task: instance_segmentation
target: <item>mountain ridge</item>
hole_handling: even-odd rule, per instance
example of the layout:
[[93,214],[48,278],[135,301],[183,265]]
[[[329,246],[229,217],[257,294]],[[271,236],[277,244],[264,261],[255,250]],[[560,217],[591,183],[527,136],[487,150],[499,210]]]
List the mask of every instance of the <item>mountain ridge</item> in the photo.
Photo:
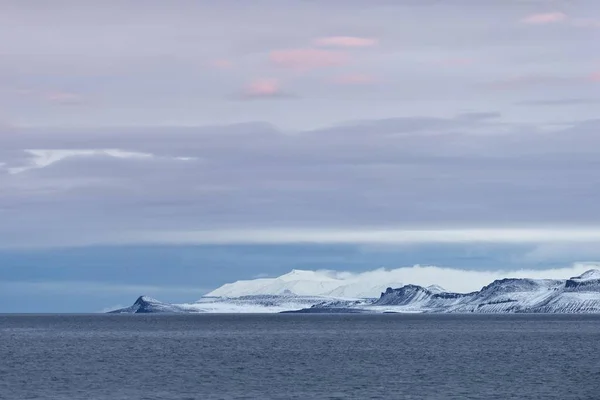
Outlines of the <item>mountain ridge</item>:
[[[465,293],[449,292],[436,285],[426,287],[413,284],[403,285],[396,288],[388,287],[377,297],[362,297],[350,298],[342,296],[298,295],[286,287],[276,287],[278,294],[257,294],[234,297],[214,296],[215,290],[195,303],[177,304],[164,303],[146,296],[140,296],[132,306],[111,312],[116,313],[186,313],[219,312],[247,313],[252,312],[301,312],[312,313],[343,312],[354,313],[358,312],[451,313],[600,313],[600,269],[591,269],[580,275],[565,279],[504,278],[495,280],[476,291]],[[282,277],[284,281],[294,275],[303,275],[304,271],[295,271]],[[258,290],[264,282],[260,282],[252,290]],[[304,279],[290,282],[304,282]],[[272,287],[271,280],[266,287]],[[319,286],[317,290],[322,289],[327,286]]]
[[564,280],[548,279],[514,278],[498,279],[485,286],[479,291],[468,293],[434,293],[418,285],[407,285],[401,288],[386,290],[373,305],[378,306],[397,306],[397,311],[418,309],[422,312],[443,313],[567,313],[600,312],[600,271],[593,269],[585,272],[581,275]]

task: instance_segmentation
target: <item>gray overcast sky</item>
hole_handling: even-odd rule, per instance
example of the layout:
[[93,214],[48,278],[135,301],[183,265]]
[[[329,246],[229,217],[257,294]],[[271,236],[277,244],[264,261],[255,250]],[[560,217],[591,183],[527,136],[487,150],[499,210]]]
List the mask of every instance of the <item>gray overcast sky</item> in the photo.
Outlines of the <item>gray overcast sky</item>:
[[[231,280],[283,273],[291,267],[357,270],[424,263],[478,269],[547,268],[600,258],[600,24],[600,3],[596,0],[508,0],[152,1],[41,1],[0,0],[0,287],[11,289],[0,297],[0,310],[53,310],[89,310],[115,300],[124,303],[140,292],[182,300]],[[97,299],[73,306],[83,291]]]
[[451,117],[458,113],[475,111],[500,112],[504,121],[544,124],[571,122],[596,117],[598,108],[600,5],[596,0],[535,1],[503,0],[404,1],[356,0],[304,1],[113,1],[59,0],[51,2],[1,0],[0,5],[0,116],[5,126],[167,126],[224,124],[265,120],[285,130],[312,129],[351,120],[415,116]]
[[595,1],[461,1],[174,1],[112,1],[0,2],[0,107],[2,118],[0,141],[0,235],[4,246],[63,246],[99,243],[241,241],[295,241],[317,236],[314,230],[339,230],[509,228],[594,228],[600,223],[599,199],[600,5]]

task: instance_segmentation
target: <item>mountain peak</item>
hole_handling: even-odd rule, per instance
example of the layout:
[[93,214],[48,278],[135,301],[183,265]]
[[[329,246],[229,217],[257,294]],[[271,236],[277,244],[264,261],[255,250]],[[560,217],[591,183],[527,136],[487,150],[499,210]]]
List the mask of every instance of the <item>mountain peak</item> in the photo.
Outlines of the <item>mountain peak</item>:
[[310,275],[314,274],[314,271],[297,269],[292,269],[289,273],[282,275],[284,276],[288,275],[292,276],[303,275]]
[[[147,296],[140,296],[132,306],[113,311],[115,313],[170,313],[193,312],[254,312],[275,312],[305,309],[311,312],[384,312],[486,313],[600,313],[600,269],[591,269],[570,279],[547,279],[513,278],[497,279],[478,291],[463,293],[447,292],[436,284],[425,287],[413,284],[401,285],[395,279],[383,280],[380,274],[337,274],[325,271],[308,271],[295,269],[277,278],[266,278],[227,284],[194,304],[166,304]],[[376,292],[380,293],[379,298],[370,294]]]
[[443,287],[434,284],[434,285],[427,286],[426,289],[433,293],[442,293],[447,292]]
[[598,269],[591,269],[578,276],[570,278],[572,280],[581,280],[579,281],[588,280],[593,280],[600,279],[600,270]]
[[317,271],[306,270],[296,269],[292,269],[291,271],[286,274],[280,276],[279,278],[288,277],[293,277],[295,278],[305,276],[309,277],[318,274]]
[[161,302],[157,300],[148,296],[143,295],[139,297],[134,304],[137,305],[145,304],[146,303],[159,303]]
[[182,310],[181,306],[165,303],[150,297],[142,295],[135,302],[132,306],[124,308],[111,311],[110,313],[164,313],[181,312]]

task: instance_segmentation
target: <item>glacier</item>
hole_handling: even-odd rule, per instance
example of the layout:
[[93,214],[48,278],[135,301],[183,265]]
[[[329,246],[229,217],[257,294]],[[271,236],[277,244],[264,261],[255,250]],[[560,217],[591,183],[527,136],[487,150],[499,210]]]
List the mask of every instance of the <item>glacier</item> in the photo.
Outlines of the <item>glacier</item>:
[[388,287],[395,287],[402,286],[402,283],[395,280],[364,279],[359,275],[351,275],[337,274],[331,271],[294,270],[277,278],[265,278],[250,280],[244,280],[224,285],[206,295],[213,297],[236,297],[252,295],[281,295],[287,293],[293,293],[299,296],[317,296],[341,298],[357,298],[376,297]]
[[346,275],[326,274],[322,272],[295,270],[276,278],[265,278],[235,282],[221,286],[194,303],[174,304],[164,303],[150,297],[140,296],[132,306],[112,311],[114,313],[272,313],[288,312],[309,313],[600,313],[600,269],[591,269],[579,275],[565,279],[505,278],[495,280],[479,290],[465,293],[447,291],[439,285],[422,286],[418,285],[371,281],[361,282],[360,275]]

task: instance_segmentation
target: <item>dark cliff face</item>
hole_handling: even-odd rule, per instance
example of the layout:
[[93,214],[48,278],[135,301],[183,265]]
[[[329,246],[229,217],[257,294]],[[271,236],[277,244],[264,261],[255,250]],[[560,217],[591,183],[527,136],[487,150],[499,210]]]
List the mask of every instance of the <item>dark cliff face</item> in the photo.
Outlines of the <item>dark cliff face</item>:
[[134,313],[138,314],[149,313],[167,313],[180,312],[182,311],[177,306],[164,303],[146,296],[140,296],[134,303],[132,306],[117,310],[111,311],[110,313],[120,314],[127,313],[131,314]]
[[159,307],[161,303],[157,303],[156,301],[151,300],[144,296],[140,296],[136,301],[133,306],[137,308],[138,309],[134,312],[137,313],[152,313],[157,311],[157,307]]
[[490,284],[486,286],[481,289],[480,293],[491,292],[520,292],[533,291],[539,289],[541,285],[538,281],[530,279],[525,279],[508,278],[504,279],[496,280]]
[[568,279],[565,284],[565,288],[571,291],[600,291],[600,280],[593,280],[581,281]]
[[577,291],[596,292],[600,292],[600,270],[590,270],[577,277],[573,277],[567,280],[565,284],[565,290],[573,292]]
[[374,304],[377,305],[407,305],[415,301],[424,299],[425,298],[433,296],[432,292],[425,288],[417,285],[407,285],[396,289],[388,288]]
[[133,305],[136,306],[142,306],[148,304],[148,301],[145,299],[148,297],[144,296],[140,296],[134,303]]
[[424,287],[416,285],[407,285],[396,289],[388,288],[373,305],[407,305],[419,301],[428,301],[440,303],[446,300],[453,300],[471,297],[478,292],[464,293],[459,293],[447,292],[435,293]]
[[454,299],[469,298],[478,293],[479,292],[462,293],[445,292],[441,293],[438,293],[433,295],[434,298],[439,299]]

